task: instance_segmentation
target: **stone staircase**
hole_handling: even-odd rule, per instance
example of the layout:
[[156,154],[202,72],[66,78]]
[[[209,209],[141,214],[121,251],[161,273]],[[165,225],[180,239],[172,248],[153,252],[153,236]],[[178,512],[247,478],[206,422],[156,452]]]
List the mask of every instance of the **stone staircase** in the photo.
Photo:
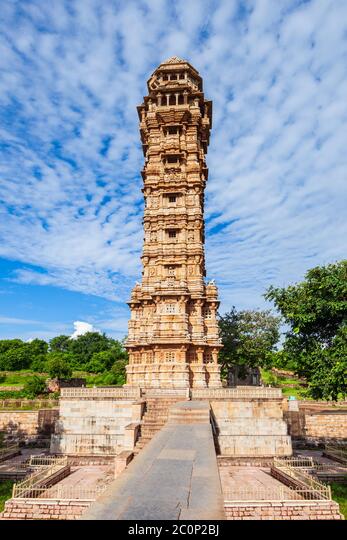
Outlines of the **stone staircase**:
[[210,408],[208,402],[198,402],[188,401],[184,403],[181,402],[175,406],[174,404],[170,409],[168,420],[169,424],[210,424]]
[[134,450],[135,456],[140,451],[165,424],[168,420],[170,408],[179,401],[183,401],[184,397],[176,396],[170,397],[164,396],[160,397],[146,398],[146,403],[145,412],[142,418],[140,432],[140,436],[136,443]]

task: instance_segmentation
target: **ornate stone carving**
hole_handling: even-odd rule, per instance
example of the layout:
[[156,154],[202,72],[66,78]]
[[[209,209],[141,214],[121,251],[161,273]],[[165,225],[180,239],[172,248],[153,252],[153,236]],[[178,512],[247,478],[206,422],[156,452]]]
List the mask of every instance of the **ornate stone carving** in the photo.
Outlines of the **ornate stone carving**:
[[[208,145],[212,106],[205,100],[202,90],[202,79],[196,70],[187,62],[176,57],[172,57],[157,68],[149,80],[148,85],[149,94],[139,108],[141,136],[146,158],[142,174],[144,183],[143,191],[147,201],[144,224],[145,240],[142,259],[143,269],[142,283],[134,287],[130,304],[132,314],[129,324],[129,334],[126,344],[130,357],[126,380],[128,385],[177,388],[196,387],[217,387],[221,385],[218,375],[217,352],[220,345],[215,319],[205,304],[215,302],[214,311],[218,308],[217,291],[214,285],[205,286],[203,199],[207,170],[204,153]],[[206,367],[212,362],[217,376],[211,377]]]

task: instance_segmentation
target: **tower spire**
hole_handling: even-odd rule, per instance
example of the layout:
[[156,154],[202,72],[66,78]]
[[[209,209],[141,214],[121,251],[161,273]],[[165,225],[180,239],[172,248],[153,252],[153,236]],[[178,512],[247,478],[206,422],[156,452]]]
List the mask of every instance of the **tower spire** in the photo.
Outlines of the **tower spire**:
[[131,311],[128,336],[126,344],[129,354],[129,364],[127,368],[127,384],[162,388],[217,387],[221,386],[217,356],[221,346],[216,315],[219,303],[216,286],[212,283],[205,285],[204,224],[204,192],[208,175],[205,157],[207,150],[212,120],[212,102],[205,100],[202,88],[202,79],[197,70],[186,61],[174,56],[159,65],[148,81],[148,94],[138,108],[141,138],[145,160],[142,172],[145,203],[142,283],[134,286],[129,304]]

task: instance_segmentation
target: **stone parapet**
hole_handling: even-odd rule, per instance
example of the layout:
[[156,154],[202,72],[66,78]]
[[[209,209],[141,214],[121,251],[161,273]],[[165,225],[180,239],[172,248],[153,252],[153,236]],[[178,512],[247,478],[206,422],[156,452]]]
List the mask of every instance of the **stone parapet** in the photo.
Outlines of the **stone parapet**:
[[219,399],[228,400],[244,398],[248,400],[251,399],[272,399],[270,400],[278,399],[282,401],[282,390],[279,388],[272,388],[252,386],[240,386],[242,387],[219,388],[193,389],[191,391],[192,399]]
[[132,400],[137,399],[141,397],[141,392],[140,387],[135,386],[131,387],[106,387],[84,388],[61,388],[61,399],[76,399],[80,400],[85,399],[91,399],[95,400],[100,399],[104,400],[105,399],[126,399]]

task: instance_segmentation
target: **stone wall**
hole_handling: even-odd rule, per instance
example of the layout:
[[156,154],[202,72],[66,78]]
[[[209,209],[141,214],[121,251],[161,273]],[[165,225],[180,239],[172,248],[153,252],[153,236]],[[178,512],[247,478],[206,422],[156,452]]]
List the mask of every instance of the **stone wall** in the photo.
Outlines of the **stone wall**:
[[88,396],[88,388],[85,393],[81,390],[80,397],[72,398],[63,396],[60,401],[60,415],[56,425],[55,433],[52,437],[51,444],[51,452],[82,456],[113,455],[117,454],[124,450],[132,450],[134,447],[138,425],[141,419],[144,402],[134,400],[120,399],[109,397],[98,397],[97,392],[93,398],[83,397],[84,394]]
[[288,456],[292,454],[291,440],[287,433],[287,426],[283,419],[282,404],[282,398],[232,398],[228,399],[211,399],[210,403],[216,429],[216,442],[218,451],[222,456],[247,457]]
[[266,502],[262,501],[246,501],[242,502],[225,503],[224,509],[228,520],[338,520],[343,519],[339,511],[339,507],[337,503],[332,501],[273,501]]
[[92,501],[75,500],[35,499],[10,499],[5,503],[5,507],[0,519],[11,520],[74,520],[79,518],[86,510],[90,505]]
[[5,440],[22,443],[36,443],[43,439],[50,437],[50,436],[54,429],[54,424],[59,415],[59,411],[56,409],[39,409],[41,410],[27,411],[0,411],[0,431],[5,433]]
[[283,414],[288,425],[290,435],[294,438],[298,439],[302,439],[309,443],[320,444],[347,440],[347,410],[332,411],[307,412],[303,409],[298,411],[288,411]]

